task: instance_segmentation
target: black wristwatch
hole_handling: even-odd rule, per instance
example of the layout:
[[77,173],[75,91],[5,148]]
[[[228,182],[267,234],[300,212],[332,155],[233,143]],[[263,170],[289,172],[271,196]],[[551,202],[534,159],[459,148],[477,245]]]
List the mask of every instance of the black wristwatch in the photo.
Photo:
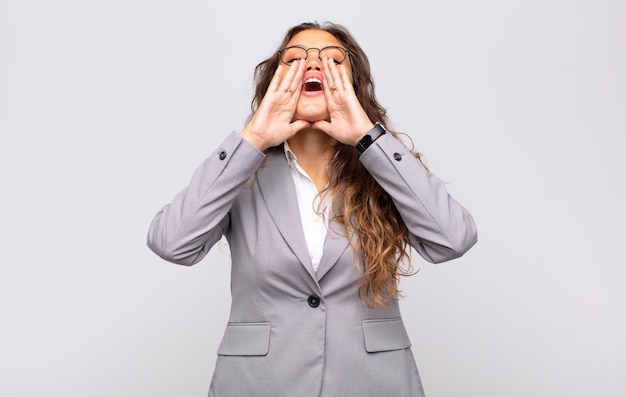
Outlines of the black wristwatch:
[[374,141],[387,132],[385,128],[378,122],[377,122],[373,128],[355,145],[356,149],[359,154],[363,154],[365,151]]

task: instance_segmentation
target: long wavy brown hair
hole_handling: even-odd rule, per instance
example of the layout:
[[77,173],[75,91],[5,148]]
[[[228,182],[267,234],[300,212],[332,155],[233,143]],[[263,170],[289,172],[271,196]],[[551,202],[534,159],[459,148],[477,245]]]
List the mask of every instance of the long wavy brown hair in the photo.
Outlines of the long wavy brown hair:
[[[398,287],[399,277],[413,274],[409,259],[410,248],[407,228],[391,198],[380,186],[359,161],[359,155],[354,147],[338,143],[338,152],[329,166],[329,185],[324,193],[332,197],[333,215],[338,222],[344,225],[345,231],[363,266],[363,272],[358,293],[361,300],[368,308],[377,305],[387,306],[402,295]],[[323,30],[333,35],[348,49],[354,88],[357,97],[372,122],[379,122],[386,126],[390,125],[386,112],[376,99],[373,80],[368,59],[363,50],[346,28],[340,25],[327,22],[321,25],[317,23],[303,23],[289,29],[275,54],[257,65],[254,75],[255,91],[251,106],[253,115],[266,93],[279,62],[278,53],[298,33],[307,30]],[[389,131],[396,137],[395,132]]]

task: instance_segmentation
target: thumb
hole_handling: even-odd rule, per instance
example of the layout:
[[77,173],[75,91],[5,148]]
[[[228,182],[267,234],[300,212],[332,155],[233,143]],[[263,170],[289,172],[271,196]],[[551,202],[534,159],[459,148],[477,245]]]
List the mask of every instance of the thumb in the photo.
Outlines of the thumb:
[[290,124],[295,133],[296,132],[308,127],[311,127],[312,125],[309,121],[303,120],[296,120],[291,123]]
[[328,134],[331,132],[331,123],[325,120],[317,120],[319,121],[315,121],[312,125],[313,128],[318,129]]

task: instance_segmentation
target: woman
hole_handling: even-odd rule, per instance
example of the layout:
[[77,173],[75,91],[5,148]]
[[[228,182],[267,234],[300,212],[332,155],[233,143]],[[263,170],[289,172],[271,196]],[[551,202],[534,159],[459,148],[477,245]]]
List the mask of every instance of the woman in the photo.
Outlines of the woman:
[[220,347],[209,396],[316,396],[341,397],[422,396],[423,391],[398,306],[398,277],[412,272],[407,258],[412,246],[425,260],[436,263],[462,256],[476,241],[476,230],[471,215],[447,193],[442,183],[384,126],[389,124],[384,110],[376,100],[367,57],[348,31],[339,25],[305,23],[289,30],[278,52],[256,67],[256,88],[251,117],[241,133],[232,132],[195,172],[189,185],[156,215],[149,230],[148,243],[152,250],[167,261],[191,266],[200,261],[223,235],[228,239],[232,258],[231,284],[232,302],[230,317]]

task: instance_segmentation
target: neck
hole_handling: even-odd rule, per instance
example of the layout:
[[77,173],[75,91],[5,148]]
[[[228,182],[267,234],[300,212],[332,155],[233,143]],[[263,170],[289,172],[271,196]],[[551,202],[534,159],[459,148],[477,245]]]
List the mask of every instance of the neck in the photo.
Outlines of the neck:
[[300,131],[288,140],[289,145],[296,156],[300,165],[307,173],[311,178],[320,192],[325,188],[328,182],[328,173],[327,168],[334,156],[337,148],[337,141],[326,134],[319,130],[308,128]]

